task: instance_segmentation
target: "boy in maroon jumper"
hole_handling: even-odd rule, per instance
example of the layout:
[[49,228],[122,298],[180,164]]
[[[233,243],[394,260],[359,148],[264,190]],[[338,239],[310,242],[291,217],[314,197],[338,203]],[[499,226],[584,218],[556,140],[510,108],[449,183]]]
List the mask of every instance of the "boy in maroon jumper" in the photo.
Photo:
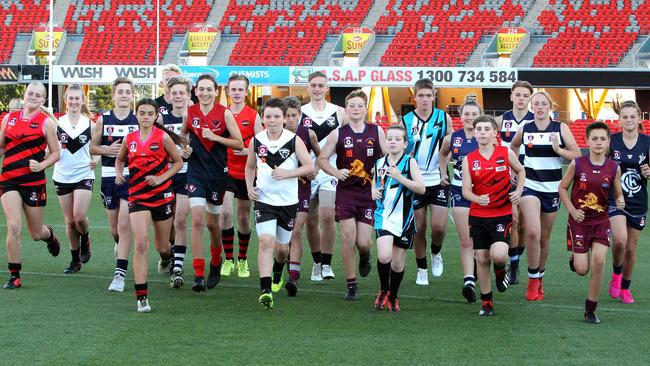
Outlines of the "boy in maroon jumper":
[[[608,126],[602,122],[594,122],[587,127],[586,132],[589,150],[589,155],[574,159],[568,167],[559,187],[560,198],[570,214],[567,227],[567,247],[572,253],[570,264],[571,269],[581,276],[587,275],[591,266],[592,275],[589,282],[588,296],[585,302],[585,309],[584,318],[586,322],[599,325],[600,321],[595,312],[602,283],[605,261],[609,245],[609,238],[611,233],[608,215],[608,197],[611,190],[616,198],[616,207],[622,210],[625,206],[620,180],[621,172],[616,162],[606,157],[606,153],[610,142],[610,132]],[[568,188],[573,184],[571,196],[568,195]],[[591,249],[591,260],[589,256],[589,249]]]

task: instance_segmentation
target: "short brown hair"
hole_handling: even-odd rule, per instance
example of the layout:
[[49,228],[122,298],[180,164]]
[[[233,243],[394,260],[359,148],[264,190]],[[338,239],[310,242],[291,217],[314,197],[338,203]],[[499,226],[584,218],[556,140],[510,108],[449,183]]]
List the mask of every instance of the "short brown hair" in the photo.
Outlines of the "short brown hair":
[[363,99],[364,102],[367,107],[368,103],[368,97],[366,93],[360,89],[358,89],[351,92],[346,96],[345,101],[345,105],[347,106],[348,101],[353,98],[359,97],[359,98]]
[[203,80],[208,80],[212,82],[214,86],[215,90],[218,86],[218,84],[215,78],[212,74],[203,74],[199,76],[197,80],[197,86],[199,82]]
[[278,108],[282,110],[283,116],[286,116],[287,106],[287,105],[282,99],[278,98],[269,98],[265,103],[262,109],[262,115],[264,115],[264,111],[268,108]]
[[179,76],[174,76],[168,80],[167,86],[170,90],[172,86],[179,85],[184,85],[188,94],[191,93],[192,84],[191,80],[185,77]]
[[519,81],[514,82],[511,88],[511,91],[513,91],[517,88],[519,87],[528,89],[532,95],[533,92],[534,94],[534,90],[532,85],[527,81],[521,80],[517,80]]
[[404,140],[408,139],[407,138],[406,134],[406,130],[404,126],[403,125],[398,123],[399,124],[392,124],[387,128],[386,133],[391,130],[395,130],[400,131],[403,135]]
[[288,96],[282,99],[287,106],[287,108],[290,108],[300,110],[301,108],[301,103],[299,99],[297,97],[293,96]]
[[308,76],[308,81],[310,81],[314,78],[319,77],[325,78],[327,81],[327,77],[326,74],[322,71],[313,71],[315,72],[311,72]]
[[127,84],[130,86],[132,93],[134,90],[134,85],[133,81],[129,78],[125,77],[118,77],[113,81],[112,86],[112,93],[114,94],[118,85],[123,84]]
[[600,129],[606,130],[608,138],[609,136],[610,138],[610,130],[607,124],[601,121],[597,121],[590,124],[586,127],[586,137],[589,138],[590,134],[593,130]]
[[497,130],[498,126],[495,118],[489,115],[482,115],[478,117],[473,121],[473,125],[475,128],[478,123],[487,122],[491,124],[493,128],[493,129]]
[[250,84],[249,80],[245,75],[237,74],[232,74],[229,78],[227,84],[228,89],[230,84],[233,81],[244,81],[246,84],[246,88],[248,88]]
[[417,92],[421,89],[431,89],[432,91],[435,89],[432,80],[428,78],[424,78],[415,82],[414,87],[414,91],[417,95]]

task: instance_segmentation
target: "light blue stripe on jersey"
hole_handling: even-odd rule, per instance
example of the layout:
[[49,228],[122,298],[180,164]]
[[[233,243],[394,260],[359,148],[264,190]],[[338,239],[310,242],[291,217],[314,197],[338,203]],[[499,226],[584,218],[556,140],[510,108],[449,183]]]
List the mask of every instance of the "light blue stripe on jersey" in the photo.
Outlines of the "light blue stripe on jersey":
[[[387,168],[386,156],[376,161],[375,168],[377,175],[375,183],[379,188],[383,175],[384,187],[382,199],[376,201],[377,205],[374,216],[376,230],[385,230],[396,236],[400,236],[414,224],[413,206],[412,204],[414,193],[403,186],[400,182],[383,174],[382,170]],[[396,166],[405,178],[411,179],[410,170],[410,156],[404,155],[400,160]]]
[[[414,111],[404,116],[403,120],[406,128],[408,143],[406,153],[412,155],[416,160],[421,171],[425,186],[433,186],[439,184],[440,180],[440,173],[438,163],[438,153],[447,130],[447,124],[446,113],[440,109],[434,108],[431,115],[427,121],[424,121],[417,116]],[[414,135],[418,135],[420,140],[414,139]]]

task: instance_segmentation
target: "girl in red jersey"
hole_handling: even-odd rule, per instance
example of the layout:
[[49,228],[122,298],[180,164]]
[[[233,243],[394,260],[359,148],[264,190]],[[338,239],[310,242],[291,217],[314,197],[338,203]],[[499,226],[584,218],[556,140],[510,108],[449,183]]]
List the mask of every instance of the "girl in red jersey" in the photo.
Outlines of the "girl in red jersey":
[[[559,195],[570,215],[568,219],[567,236],[568,249],[572,252],[571,267],[578,275],[583,276],[587,274],[591,268],[592,274],[589,283],[588,297],[585,301],[585,309],[584,318],[586,322],[594,324],[601,323],[595,313],[598,298],[602,284],[606,255],[609,247],[610,225],[608,214],[608,198],[611,192],[616,198],[616,207],[621,210],[625,208],[625,200],[623,196],[621,185],[621,169],[615,161],[607,158],[606,154],[610,141],[610,132],[608,126],[602,122],[594,122],[587,127],[586,134],[589,150],[589,155],[574,159],[569,165],[559,185]],[[573,185],[570,198],[568,194],[568,187]],[[591,258],[588,257],[591,248]]]
[[[56,131],[56,123],[41,110],[46,98],[46,87],[40,83],[30,83],[24,93],[24,106],[21,110],[7,114],[3,119],[0,129],[0,150],[4,155],[0,180],[0,196],[7,226],[6,242],[8,265],[11,277],[3,287],[8,290],[21,287],[20,271],[21,267],[21,234],[22,216],[15,208],[22,207],[31,239],[45,241],[50,255],[59,256],[60,244],[51,227],[43,225],[43,209],[46,203],[46,183],[44,170],[59,160],[60,154]],[[45,157],[45,148],[49,148],[49,156]]]
[[[505,274],[505,266],[509,258],[508,254],[512,216],[512,204],[518,204],[523,188],[525,172],[515,153],[506,147],[494,145],[498,131],[496,120],[490,116],[483,115],[474,120],[474,133],[479,147],[467,155],[462,164],[462,194],[470,202],[469,221],[470,236],[473,240],[474,254],[477,265],[477,274],[480,286],[482,305],[479,316],[493,316],[493,307],[491,285],[491,277],[489,271],[490,262],[493,262],[497,289],[502,293],[509,287]],[[517,188],[512,192],[510,180],[510,169],[517,175]]]
[[[149,245],[149,225],[153,221],[155,249],[159,252],[162,261],[170,261],[172,257],[172,250],[169,240],[174,210],[175,198],[170,179],[182,168],[183,162],[172,138],[164,133],[171,133],[159,125],[154,128],[154,124],[158,117],[158,107],[154,100],[146,98],[137,102],[135,111],[140,130],[127,134],[116,159],[116,184],[123,184],[126,180],[123,174],[124,163],[128,158],[129,180],[129,215],[135,239],[134,266],[134,273],[138,312],[150,312],[147,287],[147,256]],[[171,167],[168,166],[171,159]]]

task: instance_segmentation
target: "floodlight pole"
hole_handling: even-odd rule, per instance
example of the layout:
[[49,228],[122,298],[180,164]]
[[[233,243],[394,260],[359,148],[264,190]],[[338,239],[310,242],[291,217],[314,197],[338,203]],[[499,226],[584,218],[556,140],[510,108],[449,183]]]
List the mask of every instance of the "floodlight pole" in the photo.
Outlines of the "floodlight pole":
[[[159,49],[160,27],[160,0],[156,0],[156,11],[157,15],[156,24],[156,75],[157,78],[157,74],[160,60],[159,59]],[[154,85],[153,94],[153,98],[156,98],[158,94],[158,81],[156,77],[155,87]]]
[[48,108],[53,112],[52,105],[52,72],[53,62],[52,58],[54,37],[53,36],[53,0],[49,0],[50,7],[49,8],[49,35],[48,58]]

